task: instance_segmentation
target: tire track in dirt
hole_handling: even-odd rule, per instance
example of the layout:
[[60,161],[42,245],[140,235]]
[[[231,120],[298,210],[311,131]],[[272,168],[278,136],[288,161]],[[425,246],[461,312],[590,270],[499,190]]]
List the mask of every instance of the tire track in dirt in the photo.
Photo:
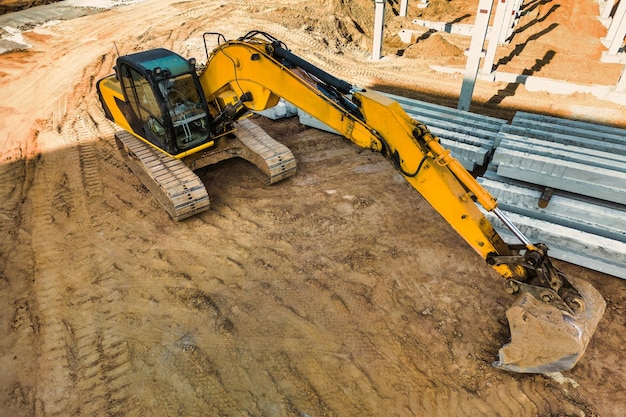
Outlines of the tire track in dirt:
[[[7,153],[0,165],[0,233],[3,237],[0,241],[0,305],[0,328],[5,329],[0,344],[3,367],[0,394],[0,414],[15,416],[30,415],[34,410],[34,393],[36,389],[36,365],[38,350],[37,344],[39,325],[36,299],[32,296],[33,255],[31,245],[32,236],[29,221],[28,192],[32,182],[32,171],[35,160],[25,158],[20,148]],[[10,364],[20,364],[14,369]]]
[[[309,294],[303,298],[299,282],[301,277],[309,274],[308,268],[291,261],[283,263],[262,263],[258,263],[258,268],[268,268],[276,278],[273,282],[262,282],[256,296],[255,309],[248,317],[252,323],[255,316],[266,317],[268,322],[264,327],[266,340],[250,340],[250,353],[257,356],[259,361],[272,364],[272,385],[277,386],[276,401],[284,407],[285,412],[323,414],[333,415],[335,409],[346,409],[346,405],[339,407],[338,403],[352,404],[346,396],[339,394],[329,394],[341,388],[330,382],[333,378],[321,364],[301,358],[302,354],[318,356],[319,354],[334,355],[343,350],[341,343],[330,329],[342,335],[341,339],[350,341],[345,349],[349,351],[355,350],[369,358],[377,356],[371,345],[360,343],[360,334],[351,334],[355,331],[342,320],[346,316],[340,316],[333,320],[320,321],[320,315],[314,313],[319,308],[320,298]],[[257,199],[254,210],[246,204],[235,203],[238,218],[256,218],[262,227],[269,220],[284,226],[284,233],[289,234],[300,229],[300,219],[274,217],[271,212],[272,201],[281,201],[287,198],[307,200],[310,190],[286,186],[269,190],[266,198]],[[293,355],[292,363],[308,363],[301,366],[307,371],[298,371],[296,366],[279,366],[274,363],[282,364]],[[353,404],[348,409],[356,411],[347,414],[358,415],[367,408]],[[324,394],[315,394],[314,384],[309,377],[324,388]],[[364,365],[352,366],[355,372],[363,374]],[[262,260],[267,257],[264,250],[255,254],[256,258]],[[269,255],[266,259],[279,259],[284,256]],[[257,275],[253,270],[247,269],[251,279]],[[242,294],[244,304],[248,296]],[[336,298],[328,297],[336,304]],[[285,338],[286,333],[292,338]],[[326,401],[333,402],[322,405]]]
[[333,416],[337,415],[334,410],[330,407],[319,393],[312,382],[299,370],[289,355],[284,352],[279,352],[278,360],[274,360],[268,370],[270,379],[276,389],[286,401],[285,408],[286,414],[299,415],[314,415]]
[[[67,216],[72,207],[64,203],[72,200],[71,191],[67,186],[67,177],[62,169],[45,169],[52,165],[63,167],[63,158],[57,153],[51,156],[44,156],[36,168],[35,180],[31,189],[32,211],[33,247],[35,266],[35,279],[34,290],[37,300],[41,327],[40,336],[40,350],[38,387],[36,393],[37,409],[41,415],[59,415],[64,413],[64,396],[63,389],[71,384],[71,367],[67,356],[65,338],[66,328],[63,323],[63,317],[60,312],[63,300],[62,295],[63,279],[62,274],[56,266],[60,259],[64,259],[64,253],[56,248],[61,242],[51,242],[48,238],[58,232],[54,226],[57,216],[63,213]],[[40,132],[37,139],[45,143],[54,141],[55,132]],[[64,116],[64,106],[59,105],[54,108],[53,121],[60,121]],[[41,174],[45,171],[50,173]]]
[[[257,363],[284,363],[284,357],[305,355],[334,354],[342,349],[325,323],[313,322],[308,318],[317,302],[315,297],[303,299],[299,288],[287,278],[295,279],[294,271],[300,267],[284,255],[280,244],[277,248],[273,242],[262,243],[273,233],[266,235],[262,232],[267,226],[266,221],[284,224],[287,230],[298,225],[289,225],[289,218],[283,219],[272,213],[271,206],[286,197],[283,193],[293,191],[293,187],[271,187],[266,196],[256,200],[253,206],[245,203],[245,197],[238,198],[234,196],[247,194],[229,187],[228,202],[220,202],[214,209],[216,215],[223,218],[215,226],[230,224],[252,218],[257,220],[252,229],[260,232],[255,245],[257,249],[252,258],[247,260],[246,287],[255,284],[244,293],[238,292],[237,298],[231,301],[247,314],[243,317],[237,317],[234,333],[231,338],[232,352],[243,352],[245,357],[253,357]],[[272,397],[274,406],[283,411],[296,414],[296,409],[316,415],[317,403],[330,395],[336,387],[325,386],[324,398],[312,393],[298,405],[303,394],[294,395],[295,391],[306,389],[311,393],[312,382],[294,367],[285,366],[276,368],[271,378],[275,382],[296,387],[294,390],[278,387]],[[259,382],[258,369],[239,359],[251,379]],[[246,336],[254,326],[263,326],[263,336],[251,337]],[[319,364],[312,377],[316,380],[327,372]],[[238,232],[230,230],[230,234],[235,236],[230,247],[236,247],[242,243],[237,240]],[[214,346],[220,339],[202,340],[202,346]],[[222,351],[218,348],[229,341],[222,339],[217,349],[209,349],[214,352]],[[265,269],[275,278],[272,282],[265,282],[268,274]],[[275,385],[263,377],[264,386]],[[334,401],[346,401],[344,396],[338,396]],[[290,198],[304,198],[304,196],[289,195]],[[237,181],[230,179],[225,186]],[[364,410],[354,405],[353,410]],[[331,410],[330,405],[320,409]],[[325,380],[331,380],[332,376],[326,376]],[[221,364],[229,362],[222,359]],[[260,317],[267,318],[259,322]],[[244,311],[242,306],[249,306]],[[301,191],[307,195],[307,190]],[[259,285],[258,290],[252,290]]]
[[[36,288],[43,329],[41,334],[42,358],[40,365],[41,384],[38,393],[38,403],[44,415],[101,415],[125,415],[133,410],[133,401],[127,388],[127,377],[132,368],[127,344],[114,325],[121,318],[117,310],[111,308],[119,295],[114,290],[116,281],[107,279],[115,268],[113,258],[107,256],[111,251],[93,250],[107,246],[96,236],[102,229],[93,210],[103,191],[94,143],[94,134],[97,130],[91,117],[80,109],[84,107],[82,92],[90,89],[83,85],[84,91],[78,88],[55,105],[51,119],[54,130],[42,135],[63,142],[65,146],[45,155],[43,163],[39,165],[34,193],[42,199],[33,208],[33,226],[40,238],[35,240],[34,245],[37,270]],[[61,236],[66,234],[65,242],[48,241],[47,236]],[[67,398],[66,392],[79,393],[77,397]]]
[[[183,303],[188,309],[187,314],[203,314],[207,324],[213,323],[208,332],[214,334],[209,340],[205,340],[197,334],[184,333],[176,338],[166,351],[168,356],[165,364],[166,372],[161,376],[164,384],[170,384],[168,391],[177,392],[163,404],[172,409],[178,403],[184,415],[237,415],[243,408],[233,396],[232,391],[226,387],[225,379],[242,379],[241,367],[225,365],[221,360],[225,356],[229,357],[229,363],[236,363],[236,359],[229,354],[232,343],[231,337],[234,330],[232,322],[220,309],[218,304],[211,295],[196,288],[182,287],[169,287],[165,289],[179,302]],[[169,376],[174,376],[184,383],[184,387],[173,385]],[[224,345],[214,344],[216,336],[223,341]]]
[[[385,250],[386,237],[380,236],[378,240],[361,248],[357,238],[354,243],[353,251],[340,257],[335,256],[331,276],[323,263],[317,261],[301,264],[299,273],[309,277],[305,282],[319,290],[319,295],[310,297],[318,302],[329,298],[342,300],[341,305],[361,322],[369,323],[367,327],[356,331],[347,325],[352,319],[335,310],[331,321],[319,312],[313,313],[306,301],[299,298],[282,286],[267,288],[282,300],[290,300],[291,305],[301,303],[298,309],[315,318],[315,327],[332,329],[341,334],[347,352],[359,352],[359,357],[350,361],[338,375],[346,375],[345,368],[354,367],[353,380],[363,380],[359,395],[377,399],[381,405],[395,396],[402,405],[401,397],[384,389],[376,377],[393,368],[393,377],[387,376],[386,384],[405,388],[406,407],[415,415],[463,416],[475,414],[478,410],[481,415],[495,415],[503,409],[501,404],[514,415],[536,415],[538,410],[547,410],[551,401],[533,393],[537,384],[532,382],[480,385],[480,380],[469,380],[465,374],[482,373],[488,380],[499,373],[489,365],[493,358],[489,355],[497,351],[497,340],[486,341],[490,354],[474,359],[472,365],[478,369],[470,371],[458,369],[456,364],[465,360],[462,352],[472,348],[465,343],[475,343],[471,335],[462,336],[465,320],[464,309],[460,306],[451,311],[444,309],[434,315],[428,307],[436,304],[441,290],[435,283],[417,286],[412,291],[402,290],[412,303],[403,305],[388,301],[381,285],[362,285],[368,270],[368,259],[385,255],[376,251],[394,253],[393,259],[406,259],[409,264],[419,261],[419,250],[408,248],[399,250],[390,242]],[[314,194],[322,190],[324,179],[338,174],[339,170],[327,172],[313,171],[308,166],[336,165],[332,160],[336,150],[343,149],[342,163],[352,165],[355,152],[338,144],[342,140],[334,138],[326,140],[325,133],[312,133],[293,136],[291,147],[299,162],[299,176],[292,178],[291,183],[308,184],[307,195]],[[433,321],[433,333],[454,334],[457,339],[439,341],[427,335],[423,326],[410,329],[407,334],[420,334],[427,339],[415,345],[405,344],[401,353],[382,354],[390,351],[389,342],[400,338],[405,332],[390,323],[382,329],[377,327],[375,315],[366,320],[374,305],[388,306],[387,315],[391,317],[412,312],[415,317],[409,316],[408,323],[425,318]],[[388,345],[363,343],[369,332],[387,335]],[[585,406],[575,406],[566,402],[553,412],[563,410],[575,414],[589,411]],[[322,395],[327,404],[338,404],[327,396],[333,390],[323,384],[323,377],[317,374],[312,379],[326,388]],[[477,265],[475,269],[459,272],[476,274],[490,280],[494,278]],[[432,363],[448,363],[453,360],[450,369],[439,372],[432,372]],[[467,289],[462,287],[449,293],[451,299],[462,299]],[[330,242],[324,242],[324,255],[332,258],[334,245]],[[313,222],[325,213],[318,207],[309,210]],[[306,199],[295,189],[290,186],[291,199]],[[438,261],[434,263],[432,273],[434,278],[443,267]],[[310,242],[312,252],[319,251],[311,240],[314,236],[309,236],[301,242]],[[312,230],[297,221],[292,227],[298,230]],[[341,270],[340,264],[349,265],[356,271]],[[301,359],[297,362],[305,369],[313,368]],[[382,358],[386,370],[375,371]],[[277,188],[277,199],[286,199],[285,195]],[[396,276],[403,276],[402,269],[393,268]],[[424,386],[432,386],[425,395],[417,395],[424,392]],[[341,239],[341,234],[336,229],[334,239]],[[329,197],[328,202],[331,207],[337,202]],[[282,204],[282,209],[290,212],[289,205]],[[470,250],[466,250],[468,259],[474,254]],[[255,217],[262,223],[260,210]],[[287,374],[281,378],[288,380],[293,376]],[[329,195],[341,197],[340,191]],[[437,352],[438,343],[445,350]],[[283,350],[283,354],[290,355],[289,350]],[[271,309],[265,315],[275,314]],[[337,349],[331,345],[329,352]],[[286,271],[278,270],[279,276]],[[405,273],[412,275],[410,268]],[[451,233],[443,233],[444,238]]]
[[[105,227],[98,212],[103,191],[95,141],[96,135],[112,135],[113,131],[111,124],[85,111],[74,115],[66,140],[80,169],[74,171],[74,182],[82,192],[74,192],[80,230],[103,256],[93,256],[93,248],[86,248],[83,255],[78,257],[77,276],[93,277],[92,286],[83,286],[80,290],[86,292],[81,298],[87,301],[84,307],[94,310],[95,321],[86,323],[78,323],[72,334],[81,334],[80,355],[91,359],[89,362],[78,362],[79,370],[86,378],[80,379],[86,395],[90,394],[93,400],[77,407],[82,412],[88,408],[96,415],[105,412],[111,415],[127,415],[137,407],[137,402],[131,394],[129,377],[133,371],[128,343],[119,330],[119,323],[124,321],[124,315],[117,306],[121,295],[116,273],[120,268],[114,263],[130,256],[120,256],[122,251],[117,250],[100,237]],[[76,91],[93,91],[93,75],[88,77],[87,74],[99,74],[105,60],[101,59],[94,68],[87,68],[83,77],[83,84],[89,81],[89,85]],[[83,102],[93,102],[93,96],[90,100],[80,96],[69,107],[75,109],[90,108]],[[98,294],[104,292],[98,299],[89,294]]]

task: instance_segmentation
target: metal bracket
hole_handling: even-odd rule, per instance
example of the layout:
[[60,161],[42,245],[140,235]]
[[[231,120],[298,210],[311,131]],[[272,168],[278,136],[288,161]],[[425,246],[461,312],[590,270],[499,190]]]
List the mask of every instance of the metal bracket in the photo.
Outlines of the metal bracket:
[[574,311],[569,307],[555,291],[549,288],[530,285],[514,279],[509,279],[505,281],[505,287],[507,291],[512,294],[523,293],[528,293],[538,300],[551,305],[559,310],[564,311],[574,316]]
[[554,189],[550,187],[545,187],[539,199],[538,206],[541,208],[545,208],[547,207],[554,192]]

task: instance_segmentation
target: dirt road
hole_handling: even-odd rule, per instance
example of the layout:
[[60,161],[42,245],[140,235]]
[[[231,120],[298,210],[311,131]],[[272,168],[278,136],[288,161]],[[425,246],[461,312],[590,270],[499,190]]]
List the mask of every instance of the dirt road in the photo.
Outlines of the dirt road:
[[[0,376],[0,416],[475,416],[617,416],[626,414],[625,325],[626,288],[623,281],[559,261],[564,272],[591,281],[607,299],[607,312],[582,361],[572,371],[554,375],[516,375],[490,367],[509,335],[504,312],[512,301],[502,288],[500,279],[395,172],[380,155],[365,151],[333,135],[300,126],[296,119],[274,122],[258,118],[268,132],[291,148],[299,163],[297,176],[273,186],[262,185],[244,162],[232,161],[200,171],[212,200],[212,209],[182,223],[173,223],[124,164],[113,144],[114,127],[104,119],[93,87],[96,80],[112,71],[115,42],[122,53],[160,46],[203,58],[202,31],[212,30],[232,39],[254,28],[268,31],[317,65],[360,85],[394,88],[443,103],[449,102],[460,87],[460,77],[435,73],[423,61],[391,56],[380,62],[371,62],[366,53],[338,36],[330,48],[314,27],[350,28],[342,23],[356,18],[333,2],[272,1],[184,2],[153,0],[41,28],[24,35],[33,48],[0,56],[0,230]],[[618,106],[588,97],[560,97],[518,90],[499,106],[477,105],[504,116],[517,106],[562,114],[582,106],[602,110],[605,117],[624,113]],[[503,85],[478,84],[478,101],[496,95]],[[317,7],[319,19],[294,28],[297,17]],[[406,88],[419,79],[422,88]]]

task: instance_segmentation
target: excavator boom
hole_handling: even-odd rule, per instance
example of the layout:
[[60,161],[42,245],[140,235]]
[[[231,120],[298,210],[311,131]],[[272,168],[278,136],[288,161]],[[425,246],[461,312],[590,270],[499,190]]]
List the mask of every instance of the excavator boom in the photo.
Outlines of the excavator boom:
[[[499,209],[496,201],[430,132],[426,126],[412,119],[397,102],[379,93],[354,86],[329,74],[291,52],[282,42],[263,32],[253,31],[238,39],[226,41],[222,35],[211,33],[204,34],[205,48],[208,36],[218,35],[219,45],[210,52],[207,48],[207,62],[198,79],[209,118],[208,124],[221,128],[244,117],[247,110],[261,111],[274,106],[282,98],[330,127],[360,147],[381,153],[478,254],[503,277],[506,291],[518,297],[507,313],[511,329],[511,342],[502,348],[495,366],[509,371],[538,373],[567,370],[574,366],[583,354],[596,327],[604,312],[605,302],[597,290],[584,281],[566,277],[552,263],[545,245],[531,243]],[[520,245],[506,245],[477,205],[495,214],[520,240]]]

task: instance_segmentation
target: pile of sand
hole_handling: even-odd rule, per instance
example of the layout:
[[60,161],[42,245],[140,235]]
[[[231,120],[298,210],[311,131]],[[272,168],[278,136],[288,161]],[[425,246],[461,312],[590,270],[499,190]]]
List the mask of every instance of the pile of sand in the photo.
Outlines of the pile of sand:
[[430,64],[455,66],[456,65],[463,65],[465,61],[464,51],[460,48],[447,40],[439,33],[432,33],[427,32],[423,36],[419,37],[417,41],[406,48],[402,56],[406,58],[419,59],[427,59]]

